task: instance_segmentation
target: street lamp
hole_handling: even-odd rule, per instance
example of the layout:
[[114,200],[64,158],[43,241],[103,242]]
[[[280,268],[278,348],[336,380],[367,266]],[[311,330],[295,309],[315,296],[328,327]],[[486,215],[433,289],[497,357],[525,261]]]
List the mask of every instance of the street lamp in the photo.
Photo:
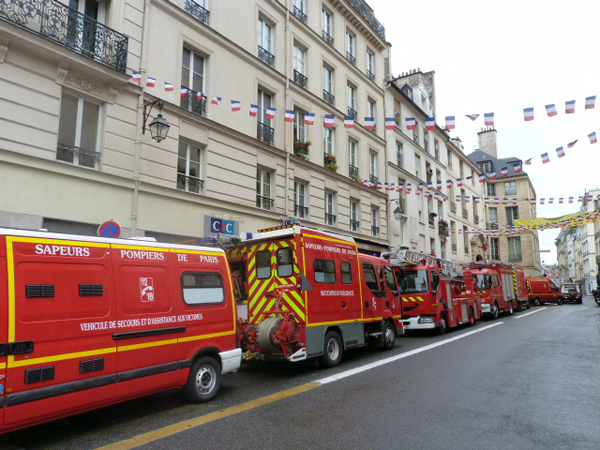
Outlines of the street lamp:
[[394,202],[396,203],[396,207],[393,212],[393,215],[395,219],[399,221],[401,219],[402,211],[400,207],[400,203],[399,200],[395,199],[393,200],[391,200],[390,203]]
[[143,121],[143,125],[142,129],[145,134],[146,123],[153,107],[156,106],[158,110],[158,114],[148,126],[152,138],[157,142],[163,141],[166,137],[170,126],[166,119],[164,119],[161,113],[163,106],[163,100],[157,99],[144,105]]

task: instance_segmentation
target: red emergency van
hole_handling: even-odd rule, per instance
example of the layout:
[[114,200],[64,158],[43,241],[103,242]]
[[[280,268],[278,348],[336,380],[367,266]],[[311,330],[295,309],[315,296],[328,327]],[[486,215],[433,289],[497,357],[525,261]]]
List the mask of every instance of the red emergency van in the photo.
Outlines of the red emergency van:
[[173,388],[182,388],[190,401],[207,401],[215,396],[220,386],[221,374],[235,370],[240,366],[241,356],[236,337],[236,308],[232,293],[232,284],[224,251],[210,248],[170,245],[122,239],[113,239],[0,229],[0,351],[0,431],[5,432],[141,396]]

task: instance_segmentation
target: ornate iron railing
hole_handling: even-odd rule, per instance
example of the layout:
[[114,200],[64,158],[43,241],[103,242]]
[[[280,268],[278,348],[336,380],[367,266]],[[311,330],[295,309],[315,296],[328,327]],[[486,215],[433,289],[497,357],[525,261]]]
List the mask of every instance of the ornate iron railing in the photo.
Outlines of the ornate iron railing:
[[359,168],[353,165],[349,165],[349,177],[354,179],[358,179],[359,175]]
[[307,87],[307,77],[301,73],[296,70],[294,70],[294,81],[298,84],[305,88]]
[[307,144],[299,141],[294,143],[294,155],[305,159],[309,159],[309,149]]
[[334,105],[335,101],[335,96],[328,91],[324,90],[323,91],[323,100],[330,104],[330,105]]
[[191,15],[202,22],[208,25],[209,23],[210,13],[208,10],[191,0],[186,0],[184,6],[184,10]]
[[202,116],[206,116],[206,108],[207,102],[206,98],[202,97],[202,99],[198,99],[198,92],[188,89],[186,97],[181,97],[180,102],[181,107]]
[[57,148],[56,159],[80,166],[93,168],[97,168],[100,158],[100,153],[98,152],[58,142]]
[[468,209],[464,208],[462,210],[462,214],[463,218],[468,219]]
[[256,200],[256,206],[259,208],[267,210],[272,210],[274,204],[274,200],[268,197],[257,195]]
[[257,122],[257,139],[270,145],[273,145],[274,141],[274,129],[271,127],[260,122]]
[[352,64],[355,65],[356,65],[356,58],[352,53],[348,52],[347,52],[346,56],[348,61]]
[[326,31],[322,31],[322,35],[324,40],[329,44],[333,46],[334,42],[334,38],[329,34]]
[[294,15],[299,18],[302,22],[306,23],[307,21],[307,16],[305,13],[295,6],[294,7]]
[[372,226],[372,236],[376,237],[379,236],[380,228],[376,226]]
[[358,232],[360,229],[360,222],[357,220],[350,220],[350,225],[351,231],[356,232]]
[[450,204],[450,208],[451,212],[456,213],[457,211],[457,204],[455,202],[451,202]]
[[307,217],[308,213],[308,207],[307,207],[300,205],[295,205],[294,209],[295,211],[295,215],[299,218],[305,219]]
[[186,191],[191,192],[198,193],[202,190],[204,181],[198,178],[186,175],[182,173],[177,173],[177,189]]
[[0,18],[19,26],[78,53],[108,66],[122,73],[126,72],[128,46],[128,37],[85,15],[72,8],[55,1],[45,0],[28,0],[12,1],[0,0]]
[[273,67],[274,66],[274,62],[275,56],[271,53],[262,47],[260,45],[258,48],[258,55],[261,60],[269,65]]
[[331,226],[335,225],[336,221],[336,215],[325,213],[325,222],[326,224]]
[[376,18],[373,13],[372,9],[368,6],[364,0],[349,0],[349,2],[363,17],[375,30],[385,41],[385,28]]
[[375,79],[375,74],[369,70],[367,70],[366,73],[368,78],[372,81],[376,80]]
[[356,120],[357,116],[357,111],[353,108],[349,106],[348,109],[348,116],[351,116],[355,118]]
[[376,187],[378,184],[378,177],[372,174],[370,174],[369,177],[369,181],[375,185]]

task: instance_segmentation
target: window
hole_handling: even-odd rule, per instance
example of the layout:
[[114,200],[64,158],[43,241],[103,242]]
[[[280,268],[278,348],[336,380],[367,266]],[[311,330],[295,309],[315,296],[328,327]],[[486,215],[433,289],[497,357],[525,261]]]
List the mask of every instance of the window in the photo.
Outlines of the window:
[[522,260],[521,239],[520,237],[507,237],[508,243],[509,261],[518,261]]
[[294,137],[294,141],[307,142],[307,133],[305,121],[306,116],[305,111],[295,110],[294,123],[293,129]]
[[434,139],[434,156],[438,161],[440,158],[440,154],[439,141],[436,139]]
[[267,279],[271,278],[271,254],[269,250],[263,250],[265,251],[260,251],[256,253],[256,274],[258,279]]
[[413,141],[418,144],[419,144],[419,129],[418,122],[416,126],[413,130]]
[[496,194],[496,184],[492,183],[486,183],[487,191],[487,195],[490,196],[495,196]]
[[283,248],[277,250],[277,273],[279,277],[289,277],[293,275],[293,253],[291,248]]
[[351,178],[358,179],[359,175],[358,162],[358,142],[353,139],[349,139],[348,145],[349,165],[349,175]]
[[259,108],[257,126],[257,139],[268,144],[273,144],[274,140],[274,130],[271,125],[273,119],[267,118],[267,110],[272,107],[273,100],[271,95],[260,89],[258,89],[257,96],[257,101]]
[[314,264],[315,282],[320,283],[335,283],[336,279],[335,262],[331,260],[315,259]]
[[468,255],[469,253],[469,238],[468,231],[467,227],[463,226],[463,233],[464,247],[464,251],[465,255]]
[[258,50],[259,58],[263,61],[271,66],[275,65],[274,64],[273,45],[273,27],[269,24],[262,18],[259,18],[258,25],[259,40],[258,43]]
[[74,164],[95,169],[99,168],[100,151],[100,135],[99,131],[102,108],[100,104],[87,99],[63,92],[61,102],[56,159]]
[[447,157],[448,163],[447,163],[449,168],[452,168],[453,157],[450,149],[447,149]]
[[377,208],[372,208],[371,211],[371,218],[372,236],[376,237],[379,236],[379,209]]
[[[102,44],[101,31],[97,30],[97,26],[96,22],[104,23],[106,19],[106,2],[95,0],[70,0],[69,5],[72,9],[77,11],[85,17],[83,18],[73,13],[68,13],[67,33],[66,37],[70,48],[75,49],[85,55],[91,57],[95,56],[96,50],[96,44]],[[98,49],[98,53],[106,50],[104,49]]]
[[368,100],[367,103],[367,117],[371,117],[375,118],[375,110],[376,112],[375,102],[371,100]]
[[217,304],[224,302],[225,296],[222,276],[218,273],[202,272],[183,272],[182,277],[183,301],[188,305],[194,305]]
[[379,291],[379,285],[375,268],[372,263],[363,263],[363,271],[365,283],[370,290],[375,292]]
[[200,193],[203,187],[202,172],[202,155],[203,153],[201,148],[180,141],[178,151],[177,180],[177,189],[196,193]]
[[330,192],[325,192],[325,224],[330,226],[334,226],[336,221],[335,210],[335,195]]
[[334,42],[333,35],[333,17],[328,11],[324,10],[322,12],[322,31],[324,40],[332,46]]
[[304,75],[305,73],[305,60],[306,54],[305,50],[296,45],[294,45],[294,70],[300,74]]
[[500,253],[500,249],[499,238],[490,238],[490,245],[491,259],[494,260],[500,261],[501,260]]
[[335,130],[332,128],[325,127],[324,130],[324,151],[326,155],[335,155]]
[[421,160],[420,156],[415,154],[415,170],[414,175],[415,173],[416,178],[420,178]]
[[373,180],[377,180],[378,174],[378,162],[377,153],[373,152],[370,152],[369,159],[369,168],[370,178]]
[[304,22],[306,22],[307,18],[306,13],[306,0],[294,0],[294,10],[293,8],[294,13],[298,18]]
[[425,130],[424,131],[423,147],[428,154],[429,152],[429,132]]
[[266,171],[261,169],[257,169],[257,199],[256,206],[262,209],[271,210],[273,206],[273,201],[271,197],[271,172]]
[[353,85],[348,85],[347,88],[347,95],[348,111],[348,115],[356,118],[357,113],[356,108],[356,99],[355,101],[356,93],[356,89]]
[[482,172],[486,173],[486,174],[492,171],[492,162],[490,161],[484,161],[479,163],[479,166]]
[[359,215],[359,204],[357,200],[351,200],[350,203],[350,230],[354,232],[359,232],[360,228]]
[[471,184],[474,185],[475,185],[475,178],[476,180],[475,174],[473,170],[471,170]]
[[515,220],[519,220],[519,207],[517,206],[513,206],[511,207],[507,207],[505,208],[506,212],[506,220],[508,225],[510,226],[514,226],[515,224]]
[[401,142],[396,142],[396,165],[401,168],[405,167],[404,166],[404,158],[403,143]]
[[498,208],[494,207],[490,207],[488,211],[489,211],[490,229],[495,230],[499,229],[498,228]]
[[341,263],[341,269],[342,283],[345,284],[352,284],[353,280],[351,263],[346,261],[342,262]]
[[210,12],[208,11],[207,0],[193,0],[189,2],[186,2],[184,7],[186,11],[199,20],[207,24],[209,23]]
[[346,36],[346,44],[347,58],[352,64],[356,64],[356,37],[353,32],[347,31]]
[[329,104],[333,105],[335,101],[335,97],[332,92],[333,92],[333,71],[324,65],[323,70],[323,99]]
[[374,81],[375,75],[375,70],[374,65],[375,63],[374,58],[374,53],[369,50],[367,52],[367,57],[366,59],[367,65],[366,69],[367,77],[373,81]]
[[187,95],[180,98],[180,107],[204,116],[206,112],[206,99],[198,100],[198,93],[204,92],[204,83],[205,61],[204,57],[189,49],[184,46],[182,57],[182,64],[181,87],[188,89]]
[[384,267],[385,273],[385,278],[388,288],[392,291],[396,292],[399,290],[398,289],[395,276],[393,271],[391,267],[387,266]]
[[460,161],[459,166],[459,170],[460,178],[463,178],[464,176],[464,165],[463,161]]
[[516,182],[514,181],[510,182],[505,182],[504,185],[505,195],[516,195],[517,193]]
[[307,188],[306,184],[295,180],[294,185],[295,211],[295,216],[301,219],[306,219],[308,214],[307,199]]

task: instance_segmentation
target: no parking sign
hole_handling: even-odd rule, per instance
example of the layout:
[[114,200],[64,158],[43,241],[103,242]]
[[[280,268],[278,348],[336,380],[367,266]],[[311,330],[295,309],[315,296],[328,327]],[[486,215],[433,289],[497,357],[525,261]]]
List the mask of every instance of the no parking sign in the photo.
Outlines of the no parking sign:
[[97,234],[101,237],[117,238],[121,237],[122,230],[120,224],[115,221],[111,220],[105,222],[99,226]]

